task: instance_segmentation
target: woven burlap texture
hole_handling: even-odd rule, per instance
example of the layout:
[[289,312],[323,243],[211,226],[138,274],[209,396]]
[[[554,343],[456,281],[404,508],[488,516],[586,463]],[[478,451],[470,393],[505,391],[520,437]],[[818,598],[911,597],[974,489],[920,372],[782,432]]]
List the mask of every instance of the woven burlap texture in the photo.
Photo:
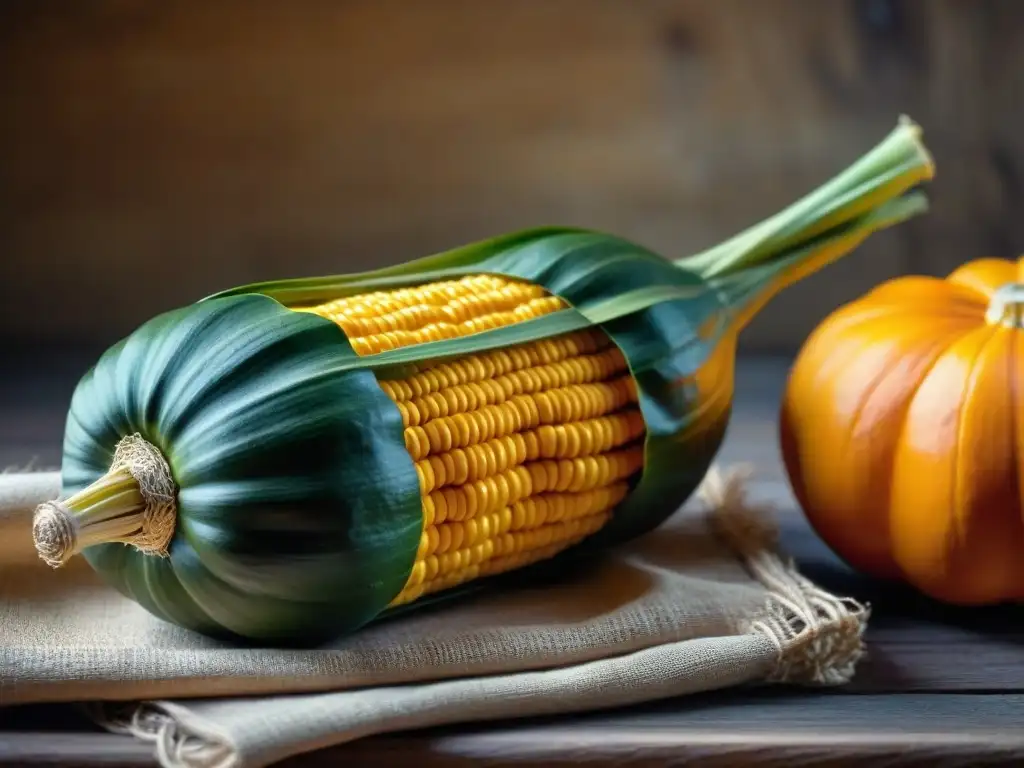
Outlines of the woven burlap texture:
[[711,470],[695,499],[659,529],[550,585],[493,592],[368,628],[355,636],[315,650],[236,649],[165,624],[102,585],[78,557],[57,572],[40,563],[31,545],[31,507],[58,492],[59,478],[52,474],[0,476],[0,703],[83,702],[103,727],[149,741],[164,768],[258,768],[297,754],[378,733],[437,725],[602,709],[738,685],[769,683],[835,685],[849,681],[863,652],[867,607],[826,593],[801,576],[776,545],[770,511],[745,499],[745,472]]

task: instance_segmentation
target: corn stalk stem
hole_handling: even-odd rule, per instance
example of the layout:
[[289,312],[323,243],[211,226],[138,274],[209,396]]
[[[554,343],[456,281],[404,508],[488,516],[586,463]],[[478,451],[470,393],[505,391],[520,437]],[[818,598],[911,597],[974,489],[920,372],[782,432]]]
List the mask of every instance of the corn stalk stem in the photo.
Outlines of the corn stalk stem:
[[[696,271],[707,279],[719,278],[762,265],[790,261],[795,252],[812,259],[815,244],[820,241],[829,242],[859,225],[865,217],[904,195],[909,189],[934,177],[934,163],[922,140],[920,127],[907,117],[902,117],[894,130],[874,148],[832,179],[780,212],[706,251],[675,261],[679,266]],[[921,212],[918,206],[904,211],[909,216]],[[888,226],[895,222],[889,217]]]
[[99,481],[67,499],[63,504],[75,518],[78,531],[78,544],[81,549],[97,543],[124,541],[141,530],[146,503],[137,482],[125,467],[103,476]]
[[116,543],[130,544],[146,554],[166,555],[175,531],[177,508],[176,487],[166,461],[158,449],[135,433],[122,439],[115,450],[114,460],[108,471],[91,484],[66,499],[45,502],[37,508],[33,522],[33,538],[39,557],[53,567],[59,567],[76,554],[91,546]]
[[103,476],[93,484],[63,501],[46,503],[37,510],[33,528],[36,546],[42,558],[55,567],[62,564],[87,547],[103,543],[126,542],[139,535],[142,529],[147,505],[136,480],[126,468],[120,468]]
[[923,193],[915,192],[888,202],[860,219],[854,226],[844,228],[835,234],[789,254],[783,259],[756,266],[741,272],[728,274],[709,280],[709,284],[720,293],[724,305],[731,308],[733,313],[730,323],[734,331],[738,332],[748,324],[769,301],[788,287],[859,247],[867,238],[876,232],[891,227],[927,210],[927,200]]

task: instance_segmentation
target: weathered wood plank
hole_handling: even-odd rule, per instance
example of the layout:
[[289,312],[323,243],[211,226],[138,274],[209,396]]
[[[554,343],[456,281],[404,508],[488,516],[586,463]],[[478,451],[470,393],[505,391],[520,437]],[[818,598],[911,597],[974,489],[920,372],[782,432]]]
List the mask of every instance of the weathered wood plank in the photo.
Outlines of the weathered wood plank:
[[939,164],[932,216],[871,240],[856,256],[825,270],[768,307],[743,338],[748,349],[796,345],[826,312],[885,278],[911,268],[939,272],[982,252],[1011,254],[1024,233],[1019,208],[1024,144],[1018,129],[1024,5],[1007,0],[973,3],[938,0],[808,3],[801,0],[634,0],[431,1],[397,0],[135,4],[89,0],[77,3],[8,1],[0,29],[0,90],[6,110],[0,131],[0,332],[19,338],[83,337],[108,343],[154,313],[228,285],[283,275],[348,271],[392,263],[517,227],[556,222],[614,230],[670,255],[698,250],[769,214],[817,184],[879,139],[905,111],[923,123]]
[[[1024,700],[1019,697],[909,696],[851,696],[730,692],[670,702],[658,707],[525,726],[514,724],[495,729],[417,734],[352,744],[335,754],[367,759],[386,754],[399,764],[399,754],[411,757],[418,746],[427,766],[455,766],[475,764],[569,766],[588,762],[630,766],[842,766],[882,764],[896,766],[961,766],[1011,764],[1021,759],[1023,742],[1014,724],[1024,711]],[[298,760],[282,766],[304,765]]]
[[[555,766],[602,765],[634,768],[660,766],[841,766],[868,765],[953,767],[1015,765],[1024,759],[1024,736],[1018,727],[1024,711],[1023,696],[908,695],[848,696],[814,692],[734,691],[670,701],[653,706],[574,717],[550,718],[543,722],[525,720],[465,728],[434,729],[370,738],[279,762],[281,768],[332,766],[350,758],[358,765],[391,766]],[[60,708],[38,708],[33,713],[35,731],[6,732],[0,724],[0,765],[59,765],[80,768],[156,765],[150,746],[120,736],[83,732],[50,733],[46,724],[62,718]]]

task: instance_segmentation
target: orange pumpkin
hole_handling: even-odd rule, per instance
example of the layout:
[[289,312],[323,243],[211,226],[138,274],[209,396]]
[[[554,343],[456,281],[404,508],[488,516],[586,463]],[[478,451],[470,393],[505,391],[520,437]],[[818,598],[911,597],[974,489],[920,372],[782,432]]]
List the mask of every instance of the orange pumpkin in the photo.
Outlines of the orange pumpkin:
[[853,568],[882,578],[901,580],[933,598],[956,604],[990,604],[1024,599],[1024,471],[1024,262],[981,258],[962,266],[944,278],[913,276],[892,279],[831,314],[807,339],[790,373],[781,409],[780,436],[782,455],[794,494],[818,535]]

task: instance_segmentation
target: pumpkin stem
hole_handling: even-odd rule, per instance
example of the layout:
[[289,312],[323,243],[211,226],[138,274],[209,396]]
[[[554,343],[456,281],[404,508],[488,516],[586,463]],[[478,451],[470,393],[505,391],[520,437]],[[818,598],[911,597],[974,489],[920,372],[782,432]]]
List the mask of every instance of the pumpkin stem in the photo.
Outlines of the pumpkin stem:
[[117,445],[110,470],[92,484],[64,500],[47,501],[37,507],[33,522],[33,540],[40,558],[56,569],[87,547],[108,543],[127,543],[147,554],[166,556],[174,533],[177,513],[176,488],[168,464],[158,449],[135,433],[126,437]]
[[1018,283],[1008,283],[997,289],[992,296],[986,314],[986,321],[990,324],[1000,324],[1008,328],[1019,329],[1024,328],[1024,284]]

